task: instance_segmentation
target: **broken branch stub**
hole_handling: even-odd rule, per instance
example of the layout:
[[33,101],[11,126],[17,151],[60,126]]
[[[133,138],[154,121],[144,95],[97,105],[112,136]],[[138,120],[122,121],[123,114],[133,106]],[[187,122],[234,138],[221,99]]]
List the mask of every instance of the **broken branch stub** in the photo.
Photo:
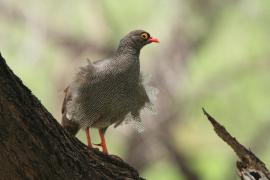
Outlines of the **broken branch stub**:
[[263,162],[253,153],[237,141],[237,139],[230,135],[230,134],[225,128],[225,127],[220,124],[210,115],[204,110],[206,109],[202,109],[204,113],[213,126],[215,131],[217,135],[231,147],[239,158],[241,160],[236,162],[236,165],[238,172],[239,177],[243,180],[270,180],[270,173]]

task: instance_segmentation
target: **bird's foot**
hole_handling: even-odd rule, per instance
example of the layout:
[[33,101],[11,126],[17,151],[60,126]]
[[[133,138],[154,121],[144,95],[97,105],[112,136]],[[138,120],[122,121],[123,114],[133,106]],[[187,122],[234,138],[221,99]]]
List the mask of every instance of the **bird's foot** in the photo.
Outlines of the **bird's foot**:
[[[107,155],[108,155],[107,148],[103,148],[105,147],[101,144],[103,143],[99,143],[97,144],[93,143],[93,145],[100,147],[102,147],[102,152]],[[99,151],[99,148],[95,148],[98,149]]]
[[99,148],[92,146],[94,145],[89,146],[88,144],[87,149],[92,150],[99,150]]

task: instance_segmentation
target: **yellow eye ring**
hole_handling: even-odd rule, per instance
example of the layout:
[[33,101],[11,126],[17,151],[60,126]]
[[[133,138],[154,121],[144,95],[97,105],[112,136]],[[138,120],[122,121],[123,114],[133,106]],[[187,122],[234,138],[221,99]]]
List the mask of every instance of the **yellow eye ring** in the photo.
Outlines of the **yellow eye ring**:
[[142,39],[147,40],[149,37],[150,36],[146,33],[142,33],[141,36]]

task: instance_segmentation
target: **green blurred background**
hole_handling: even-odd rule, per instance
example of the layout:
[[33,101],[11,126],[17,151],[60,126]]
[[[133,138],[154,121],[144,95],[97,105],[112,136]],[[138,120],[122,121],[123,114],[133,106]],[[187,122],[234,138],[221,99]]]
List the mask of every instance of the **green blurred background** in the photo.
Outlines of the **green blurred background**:
[[[270,85],[270,63],[269,59],[270,53],[269,33],[270,29],[270,0],[264,0],[225,0],[139,0],[135,1],[127,0],[83,0],[79,1],[63,0],[56,1],[52,0],[41,1],[27,0],[23,1],[7,0],[0,0],[0,51],[9,65],[14,71],[41,101],[57,120],[61,119],[61,105],[63,98],[63,90],[71,80],[78,67],[86,63],[85,59],[95,60],[108,56],[116,47],[121,37],[130,31],[136,29],[144,29],[160,39],[161,43],[147,46],[141,54],[141,68],[145,75],[151,75],[151,84],[159,88],[157,107],[157,114],[144,113],[145,133],[139,134],[129,126],[122,126],[116,129],[110,128],[107,133],[107,140],[110,152],[121,157],[138,169],[143,177],[153,180],[196,180],[237,180],[235,162],[237,158],[231,149],[217,137],[201,111],[202,106],[218,120],[242,143],[248,147],[260,157],[266,164],[270,165],[270,145],[269,141],[270,123],[269,99]],[[84,133],[80,132],[77,136],[82,142],[86,142]],[[93,130],[94,141],[98,143],[97,131]]]

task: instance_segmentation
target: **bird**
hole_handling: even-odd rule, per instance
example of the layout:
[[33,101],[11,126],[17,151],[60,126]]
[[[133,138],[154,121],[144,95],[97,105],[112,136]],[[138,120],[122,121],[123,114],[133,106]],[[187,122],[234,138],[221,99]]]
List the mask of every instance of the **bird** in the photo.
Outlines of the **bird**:
[[152,36],[147,32],[143,30],[134,30],[125,35],[120,41],[118,47],[110,57],[92,62],[89,59],[87,64],[81,67],[71,82],[64,91],[65,95],[62,106],[62,126],[71,134],[75,136],[80,129],[85,130],[87,142],[89,148],[93,148],[90,133],[90,128],[96,128],[99,132],[101,143],[99,144],[94,144],[102,147],[102,152],[107,155],[108,153],[105,137],[105,133],[108,127],[114,124],[115,127],[121,124],[130,116],[132,121],[140,123],[140,112],[147,104],[151,103],[150,98],[145,87],[140,69],[140,60],[139,58],[141,49],[146,45],[152,43],[159,43],[158,39]]

